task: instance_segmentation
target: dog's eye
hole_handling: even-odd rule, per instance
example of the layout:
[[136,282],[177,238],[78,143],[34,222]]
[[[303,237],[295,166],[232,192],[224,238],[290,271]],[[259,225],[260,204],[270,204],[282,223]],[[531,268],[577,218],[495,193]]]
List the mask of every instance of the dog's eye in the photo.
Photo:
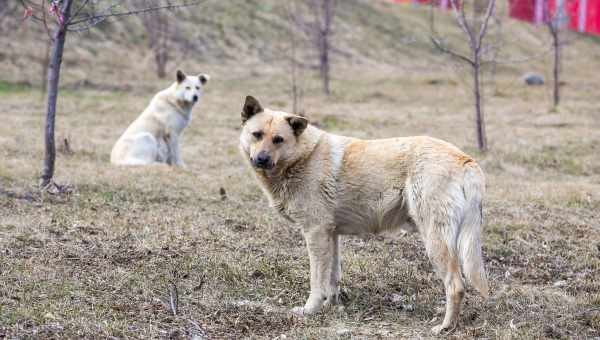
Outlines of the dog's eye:
[[186,90],[190,90],[192,88],[188,86],[187,85]]
[[274,144],[278,144],[283,143],[284,139],[280,136],[274,136],[272,140],[272,141]]
[[201,88],[198,86],[195,87],[197,91],[198,90]]
[[263,134],[263,132],[261,131],[257,131],[252,133],[254,137],[258,140],[260,140],[262,138]]

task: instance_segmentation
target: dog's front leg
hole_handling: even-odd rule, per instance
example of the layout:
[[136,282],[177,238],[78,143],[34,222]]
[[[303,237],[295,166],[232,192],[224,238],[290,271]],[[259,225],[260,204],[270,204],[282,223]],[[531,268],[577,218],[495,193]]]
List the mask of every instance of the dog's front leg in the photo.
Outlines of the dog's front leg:
[[182,168],[186,167],[180,155],[180,148],[178,138],[175,134],[171,134],[169,140],[168,138],[169,154],[169,159],[172,161],[168,164],[172,164]]
[[324,305],[337,304],[339,299],[341,270],[339,236],[336,232],[326,227],[318,227],[304,232],[308,250],[310,263],[310,295],[304,307],[297,307],[292,310],[297,314],[304,315],[318,312]]

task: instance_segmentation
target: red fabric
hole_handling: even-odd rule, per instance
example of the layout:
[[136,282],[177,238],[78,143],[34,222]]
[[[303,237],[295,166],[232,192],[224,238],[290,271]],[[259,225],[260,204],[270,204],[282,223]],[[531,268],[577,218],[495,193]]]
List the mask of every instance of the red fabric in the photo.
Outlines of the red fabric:
[[[538,16],[536,19],[536,1],[545,1],[543,0],[508,0],[509,4],[509,16],[515,19],[535,23],[537,19],[543,20],[543,12],[538,11]],[[584,32],[600,35],[600,0],[586,0],[586,7],[585,22],[583,26]],[[580,17],[580,5],[584,2],[581,0],[564,0],[565,6],[565,12],[568,17],[566,24],[567,28],[578,31],[580,27],[579,19]],[[443,0],[389,0],[387,0],[394,3],[415,4],[428,4],[432,1],[439,7]],[[555,13],[558,0],[548,0],[549,12],[551,16]],[[447,8],[451,10],[451,0],[447,0]],[[460,7],[460,0],[456,2]]]
[[588,2],[587,14],[586,29],[587,32],[594,33],[600,35],[600,0],[587,0]]
[[509,0],[509,16],[513,18],[521,20],[530,22],[534,22],[535,16],[535,0]]
[[[587,0],[586,12],[585,27],[585,32],[597,34],[600,34],[600,0]],[[573,28],[575,29],[579,29],[579,24],[578,19]],[[577,17],[580,13],[577,12]],[[580,9],[577,7],[577,11]]]
[[[516,0],[509,0],[509,16],[515,19],[536,23],[536,0]],[[585,18],[585,23],[582,23],[583,28],[583,32],[587,33],[600,34],[600,0],[587,0]],[[565,24],[568,29],[578,31],[580,27],[579,18],[580,20],[580,6],[584,2],[581,0],[564,0],[565,8],[565,13],[568,19]],[[558,0],[548,0],[549,12],[552,17],[556,12],[556,7]],[[543,0],[537,0],[538,1],[545,1]]]

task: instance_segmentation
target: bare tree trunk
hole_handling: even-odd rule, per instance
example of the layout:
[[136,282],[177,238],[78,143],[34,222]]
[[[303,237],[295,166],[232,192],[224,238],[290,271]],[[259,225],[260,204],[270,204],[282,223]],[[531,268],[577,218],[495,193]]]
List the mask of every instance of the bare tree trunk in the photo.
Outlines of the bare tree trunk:
[[167,16],[159,14],[160,18],[159,23],[159,30],[158,35],[159,42],[156,48],[157,73],[158,77],[162,79],[166,77],[166,66],[168,62],[169,58],[168,52],[169,26],[168,28],[169,21]]
[[430,1],[429,12],[429,23],[430,33],[433,35],[435,32],[435,7],[437,3],[437,0],[432,0]]
[[559,105],[560,99],[560,86],[559,82],[560,70],[560,55],[561,57],[560,48],[560,28],[563,23],[563,8],[558,4],[553,15],[550,11],[550,7],[549,0],[544,0],[542,4],[544,21],[552,38],[552,43],[554,55],[553,66],[553,103],[555,107]]
[[293,103],[293,112],[297,114],[301,112],[301,106],[300,102],[301,98],[301,90],[298,84],[298,65],[296,60],[297,56],[297,40],[294,32],[291,32],[292,36],[291,37],[291,81],[292,82],[291,87]]
[[333,16],[333,0],[323,0],[323,27],[320,36],[320,72],[323,85],[323,90],[326,95],[331,94],[330,87],[330,44],[331,28]]
[[553,71],[553,102],[555,107],[559,105],[560,101],[560,83],[559,79],[560,73],[560,50],[559,31],[556,27],[552,33],[553,37],[554,60]]
[[482,106],[481,83],[480,79],[481,71],[481,61],[479,55],[475,55],[474,60],[473,69],[472,67],[474,81],[473,88],[474,97],[475,101],[475,111],[476,115],[475,119],[476,123],[477,140],[478,148],[483,152],[487,151],[487,139],[485,131],[485,124],[483,114]]
[[45,154],[40,184],[42,188],[48,186],[51,182],[54,174],[54,170],[56,153],[54,132],[56,108],[61,65],[63,53],[67,32],[67,26],[65,25],[70,19],[71,6],[73,0],[64,0],[61,10],[62,16],[62,22],[58,24],[53,34],[52,49],[50,60],[48,75],[48,85],[47,106],[45,132]]
[[320,74],[322,81],[323,90],[326,95],[330,95],[330,76],[329,53],[329,48],[327,38],[326,36],[322,36],[322,44],[320,54]]
[[167,15],[158,12],[154,12],[143,16],[142,21],[148,37],[149,45],[154,54],[157,76],[162,79],[166,77],[166,68],[170,58],[168,44],[171,35],[169,29],[169,19]]
[[288,34],[285,39],[289,39],[290,46],[288,51],[290,63],[290,89],[292,100],[292,109],[294,113],[301,114],[303,110],[302,105],[303,87],[300,83],[301,79],[298,62],[298,47],[299,41],[295,27],[298,27],[297,17],[297,9],[296,2],[292,1],[289,3],[285,3],[284,6],[287,18],[290,24]]
[[330,86],[331,76],[331,60],[332,38],[333,33],[332,29],[336,2],[336,0],[304,0],[303,2],[313,15],[313,20],[305,20],[301,12],[296,8],[291,15],[296,26],[300,28],[308,38],[312,47],[316,50],[318,58],[319,68],[319,75],[321,80],[323,93],[328,96],[331,92]]

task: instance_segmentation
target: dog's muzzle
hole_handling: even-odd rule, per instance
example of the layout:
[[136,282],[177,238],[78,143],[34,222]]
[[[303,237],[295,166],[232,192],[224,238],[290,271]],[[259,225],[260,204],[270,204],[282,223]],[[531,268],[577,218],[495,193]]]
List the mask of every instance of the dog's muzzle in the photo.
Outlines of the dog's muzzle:
[[192,99],[195,104],[198,100],[200,98],[196,95],[194,95]]
[[257,168],[259,168],[267,170],[272,169],[274,165],[271,158],[265,151],[262,151],[258,153],[257,157],[252,160],[253,165]]

